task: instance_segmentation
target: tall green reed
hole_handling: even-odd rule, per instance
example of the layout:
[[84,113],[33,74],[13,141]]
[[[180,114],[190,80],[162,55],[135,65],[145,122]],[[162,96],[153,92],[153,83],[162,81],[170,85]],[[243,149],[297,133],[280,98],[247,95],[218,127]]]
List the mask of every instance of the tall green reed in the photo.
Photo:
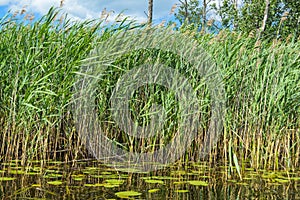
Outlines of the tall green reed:
[[[35,159],[46,161],[52,159],[70,160],[89,156],[77,133],[69,107],[72,102],[73,89],[75,74],[79,71],[82,59],[86,58],[94,45],[119,32],[126,31],[129,27],[122,23],[115,27],[111,26],[101,27],[101,22],[97,21],[74,22],[60,16],[54,8],[49,13],[36,22],[28,23],[12,18],[4,18],[0,20],[0,53],[0,123],[0,155],[2,160],[21,159],[24,164]],[[231,32],[221,31],[217,36],[202,35],[192,32],[199,44],[214,58],[217,65],[221,70],[226,91],[227,107],[223,132],[217,147],[211,153],[208,158],[211,163],[222,163],[230,166],[230,170],[234,167],[241,167],[241,173],[245,167],[277,169],[281,168],[294,169],[299,166],[300,142],[299,134],[300,94],[299,68],[300,64],[299,53],[299,42],[289,42],[273,40],[258,40],[250,36]],[[202,136],[207,130],[210,117],[210,95],[205,86],[194,73],[190,71],[190,66],[172,53],[151,49],[135,51],[116,59],[114,66],[109,68],[99,83],[99,93],[97,97],[99,118],[104,121],[103,125],[109,137],[116,140],[118,145],[131,151],[152,151],[165,145],[173,136],[177,129],[178,116],[176,112],[178,106],[174,94],[160,86],[150,84],[138,89],[132,97],[132,117],[142,125],[148,123],[151,115],[151,104],[156,103],[163,104],[167,112],[167,118],[162,132],[155,137],[138,140],[130,137],[118,129],[111,121],[109,98],[118,79],[125,71],[152,58],[152,62],[159,60],[168,66],[177,68],[189,78],[201,99],[200,104],[203,111],[199,120],[201,125],[198,138],[196,138],[186,155],[187,160],[197,160],[198,154],[203,144]]]
[[95,38],[96,33],[99,29],[101,23],[95,21],[75,22],[71,21],[66,18],[60,19],[61,15],[57,10],[52,8],[48,13],[39,20],[35,22],[30,22],[11,17],[4,20],[0,26],[0,46],[1,52],[0,59],[1,76],[0,87],[1,91],[0,95],[1,141],[1,147],[0,152],[4,160],[15,159],[21,159],[23,163],[34,159],[45,160],[56,157],[60,151],[66,151],[66,156],[70,156],[74,153],[72,149],[80,149],[79,143],[73,127],[68,107],[72,96],[72,88],[74,81],[74,73],[80,65],[80,60],[86,56],[92,47],[92,42]]
[[[223,72],[227,98],[227,112],[225,125],[224,136],[219,148],[224,158],[228,158],[230,153],[237,154],[240,162],[248,162],[248,166],[259,168],[277,169],[281,168],[292,169],[299,166],[299,127],[300,121],[299,117],[300,111],[299,103],[300,87],[300,77],[299,68],[300,64],[299,53],[299,42],[289,42],[266,39],[262,41],[250,36],[230,32],[222,31],[216,36],[211,38],[203,37],[198,38],[200,45],[206,45],[206,50],[211,52],[216,62]],[[225,159],[226,164],[230,159]]]

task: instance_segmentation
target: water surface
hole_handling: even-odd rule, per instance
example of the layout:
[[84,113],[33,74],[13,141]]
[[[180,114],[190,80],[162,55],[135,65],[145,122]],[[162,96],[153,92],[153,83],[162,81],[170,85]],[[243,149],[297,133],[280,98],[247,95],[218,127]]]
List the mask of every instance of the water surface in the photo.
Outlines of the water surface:
[[192,199],[281,199],[300,199],[300,172],[253,170],[255,169],[247,168],[242,171],[242,179],[238,176],[232,175],[235,169],[233,168],[209,166],[205,163],[191,163],[187,166],[177,165],[156,172],[140,173],[136,171],[128,172],[117,171],[113,168],[94,161],[87,162],[66,163],[58,162],[49,162],[41,168],[41,162],[36,162],[27,167],[21,167],[17,162],[5,163],[1,163],[0,178],[0,198],[5,199],[113,199]]

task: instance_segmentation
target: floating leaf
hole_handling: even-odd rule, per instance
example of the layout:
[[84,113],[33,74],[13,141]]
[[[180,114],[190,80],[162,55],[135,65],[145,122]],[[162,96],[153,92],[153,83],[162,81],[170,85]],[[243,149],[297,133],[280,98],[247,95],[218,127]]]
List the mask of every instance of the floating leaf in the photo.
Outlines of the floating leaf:
[[105,185],[102,183],[97,183],[95,184],[84,184],[84,186],[89,187],[101,187]]
[[129,173],[142,173],[139,169],[133,168],[121,168],[119,169],[118,167],[118,171]]
[[20,174],[25,174],[25,171],[19,170],[12,170],[8,172],[10,173],[8,174],[17,174],[22,175]]
[[147,183],[156,184],[163,184],[165,183],[161,180],[148,179],[144,181]]
[[86,170],[93,171],[94,171],[100,168],[95,167],[86,167]]
[[261,176],[262,178],[267,179],[273,179],[277,177],[277,175],[273,172],[271,173],[266,173]]
[[45,178],[59,178],[63,176],[60,174],[48,174],[43,177]]
[[113,173],[109,172],[105,171],[107,172],[101,172],[101,174],[106,175],[111,175]]
[[290,180],[299,181],[300,181],[300,177],[291,177]]
[[150,177],[141,177],[141,179],[145,180],[150,179],[152,178]]
[[20,166],[12,166],[9,168],[16,170],[21,170],[23,168]]
[[106,188],[111,188],[118,187],[121,185],[117,185],[106,183],[105,183],[102,185]]
[[188,190],[175,190],[175,192],[180,193],[186,193],[190,191]]
[[150,193],[154,193],[160,191],[160,189],[151,189],[147,191]]
[[105,182],[113,185],[119,185],[124,183],[124,180],[112,179],[108,179],[110,180],[105,180]]
[[118,192],[114,194],[120,198],[127,198],[137,196],[141,196],[139,195],[143,194],[135,191],[121,191],[123,192]]
[[41,171],[43,169],[40,167],[33,167],[32,171]]
[[179,171],[175,171],[171,172],[171,175],[184,175],[188,173],[186,171],[178,170]]
[[280,183],[289,183],[289,180],[276,178],[275,181],[279,182]]
[[173,184],[185,184],[187,182],[183,181],[177,181],[173,182]]
[[11,181],[16,179],[17,178],[9,177],[0,177],[0,181]]
[[62,183],[63,182],[58,180],[56,181],[51,181],[47,182],[48,184],[53,185],[61,185]]
[[51,161],[47,163],[51,164],[63,164],[63,162],[61,161]]
[[197,181],[188,181],[189,184],[197,186],[208,186],[209,184],[207,182],[198,180],[199,181],[195,180]]
[[178,178],[167,176],[153,176],[150,178],[154,179],[167,180],[177,180]]
[[77,181],[81,181],[85,178],[81,177],[74,177],[73,180]]
[[30,186],[35,187],[41,187],[41,184],[33,184]]

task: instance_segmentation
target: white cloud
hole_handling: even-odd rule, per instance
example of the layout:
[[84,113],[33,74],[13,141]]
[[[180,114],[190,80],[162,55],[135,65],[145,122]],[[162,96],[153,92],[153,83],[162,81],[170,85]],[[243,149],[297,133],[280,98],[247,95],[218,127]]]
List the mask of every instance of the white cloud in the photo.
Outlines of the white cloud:
[[[63,11],[68,13],[68,15],[77,19],[99,18],[103,9],[107,9],[107,12],[114,11],[108,19],[113,19],[122,12],[126,15],[139,21],[146,21],[146,16],[145,12],[147,13],[148,0],[65,0],[64,2]],[[26,6],[26,9],[30,12],[41,14],[46,14],[50,7],[53,6],[59,7],[60,3],[60,0],[0,0],[0,6],[3,5],[9,6],[12,11],[19,10]],[[168,16],[169,13],[172,6],[179,1],[177,0],[155,0],[154,3],[154,19],[157,19]]]
[[16,1],[8,0],[0,0],[0,6],[4,6],[9,4],[13,2],[18,2],[15,0]]

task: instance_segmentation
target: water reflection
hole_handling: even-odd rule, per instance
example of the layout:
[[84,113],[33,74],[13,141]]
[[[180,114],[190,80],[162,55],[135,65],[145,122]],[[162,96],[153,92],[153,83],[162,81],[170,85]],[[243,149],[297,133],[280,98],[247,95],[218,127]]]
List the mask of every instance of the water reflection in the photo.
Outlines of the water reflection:
[[0,197],[3,199],[28,199],[32,198],[39,199],[115,199],[119,198],[144,199],[231,199],[300,199],[299,190],[300,192],[300,172],[288,173],[284,171],[270,172],[262,170],[246,169],[243,170],[243,180],[239,180],[238,176],[229,176],[229,169],[222,167],[209,167],[203,163],[192,163],[188,166],[174,166],[167,169],[149,173],[138,173],[118,172],[113,169],[95,162],[75,163],[71,163],[67,164],[58,162],[49,162],[46,167],[41,167],[39,162],[31,166],[25,167],[21,167],[16,163],[1,163],[0,180]]

